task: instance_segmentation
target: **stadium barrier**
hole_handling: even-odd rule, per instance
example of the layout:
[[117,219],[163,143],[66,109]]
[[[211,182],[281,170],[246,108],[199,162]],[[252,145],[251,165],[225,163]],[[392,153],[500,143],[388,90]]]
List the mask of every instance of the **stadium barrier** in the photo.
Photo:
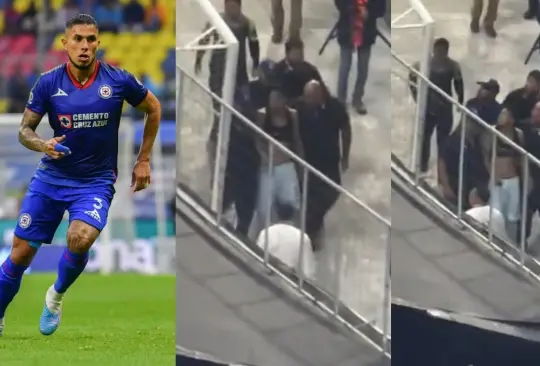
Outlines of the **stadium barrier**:
[[[305,278],[301,259],[296,268],[295,288],[304,296],[311,297],[306,289],[312,284],[331,296],[332,302],[325,310],[342,322],[341,311],[344,306],[350,308],[357,318],[356,324],[348,323],[352,330],[359,335],[371,328],[378,339],[374,342],[383,350],[389,349],[390,340],[389,319],[390,284],[389,267],[389,242],[390,223],[347,191],[314,169],[263,131],[252,122],[215,95],[205,86],[179,66],[177,73],[179,81],[177,131],[177,177],[183,197],[193,197],[191,205],[202,212],[213,206],[215,195],[227,190],[226,185],[242,183],[219,181],[219,190],[213,190],[212,177],[213,168],[218,162],[214,155],[221,152],[210,147],[210,132],[217,119],[212,105],[219,103],[221,109],[227,109],[233,118],[233,128],[244,130],[262,140],[267,142],[270,155],[275,151],[279,151],[289,157],[296,164],[301,183],[300,214],[300,227],[304,232],[307,203],[307,185],[309,179],[319,179],[338,195],[340,199],[330,214],[325,228],[328,239],[332,244],[331,253],[319,266],[322,273],[327,273],[327,277]],[[377,273],[351,274],[351,267],[362,265],[358,263],[345,263],[349,253],[354,253],[354,257],[362,258],[364,253],[360,252],[363,240],[369,240],[372,247],[379,247],[378,260],[381,265]],[[210,221],[218,229],[234,236],[241,247],[255,248],[251,239],[242,240],[229,229],[237,220],[236,213],[221,204],[223,199],[219,196],[217,210],[211,209]],[[253,151],[236,152],[237,159],[233,162],[229,160],[227,169],[238,171],[248,167],[253,156]],[[253,250],[252,254],[272,271],[286,277],[280,269],[272,264],[266,237],[264,247],[261,251]],[[260,221],[255,216],[251,234],[270,224],[270,205],[265,212],[258,212],[267,219]],[[343,286],[353,290],[348,295],[343,292]],[[307,243],[300,240],[300,253]],[[274,169],[270,161],[268,171]],[[254,230],[257,222],[262,225]],[[363,301],[359,305],[359,296]]]
[[[527,213],[527,196],[530,186],[530,166],[540,167],[540,161],[466,108],[439,88],[429,80],[429,58],[433,35],[432,30],[433,20],[421,2],[410,0],[411,8],[406,14],[413,12],[420,14],[426,25],[423,32],[424,40],[420,58],[420,67],[417,71],[412,65],[416,60],[417,54],[409,53],[402,57],[399,50],[401,42],[391,48],[394,61],[392,69],[392,78],[393,82],[392,95],[393,112],[392,171],[415,188],[420,195],[427,199],[434,209],[457,220],[469,232],[480,238],[482,243],[499,253],[534,279],[540,281],[540,261],[529,254],[526,249],[525,235],[521,236],[519,243],[512,243],[508,239],[497,237],[493,231],[492,219],[486,227],[465,216],[463,205],[462,189],[465,169],[465,133],[469,124],[473,124],[481,130],[483,134],[491,137],[490,171],[494,171],[497,144],[503,143],[514,149],[523,161],[523,180],[521,216],[521,231],[524,233]],[[461,130],[460,156],[459,163],[457,208],[450,205],[438,191],[437,178],[424,178],[420,168],[420,153],[425,119],[426,103],[428,93],[435,93],[452,105],[454,110],[460,115],[455,124],[463,126]],[[405,17],[401,15],[393,19],[392,26],[392,38],[398,38],[404,35],[398,35],[401,30],[417,29],[419,25],[397,25]],[[412,85],[417,91],[417,102],[415,103],[409,91]],[[492,191],[495,186],[495,176],[491,174],[489,185]],[[416,77],[416,83],[412,84],[409,78],[410,73]],[[434,173],[437,169],[433,163],[430,168]],[[414,107],[415,113],[410,112]]]

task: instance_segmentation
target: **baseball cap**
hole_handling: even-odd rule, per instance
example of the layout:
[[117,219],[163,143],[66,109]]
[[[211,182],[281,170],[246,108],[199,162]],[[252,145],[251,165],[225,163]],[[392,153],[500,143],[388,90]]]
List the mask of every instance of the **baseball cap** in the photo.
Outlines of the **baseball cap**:
[[500,91],[500,85],[497,80],[493,79],[490,79],[486,81],[480,81],[476,83],[481,86],[483,88],[495,94],[498,94]]

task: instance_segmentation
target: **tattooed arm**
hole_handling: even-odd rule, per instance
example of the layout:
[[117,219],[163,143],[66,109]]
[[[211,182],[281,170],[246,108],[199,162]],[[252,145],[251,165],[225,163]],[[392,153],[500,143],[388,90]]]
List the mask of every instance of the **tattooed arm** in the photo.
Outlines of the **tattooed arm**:
[[46,142],[35,132],[42,119],[42,115],[39,114],[32,111],[27,108],[24,112],[22,121],[20,125],[19,132],[19,142],[28,149],[33,151],[40,152],[45,152],[46,148]]

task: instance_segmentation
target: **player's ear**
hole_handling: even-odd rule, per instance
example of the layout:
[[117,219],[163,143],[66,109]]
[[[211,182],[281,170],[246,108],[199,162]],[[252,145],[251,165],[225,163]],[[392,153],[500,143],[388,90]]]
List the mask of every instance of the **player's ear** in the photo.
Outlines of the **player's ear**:
[[62,38],[61,40],[64,50],[67,50],[67,42],[66,38]]

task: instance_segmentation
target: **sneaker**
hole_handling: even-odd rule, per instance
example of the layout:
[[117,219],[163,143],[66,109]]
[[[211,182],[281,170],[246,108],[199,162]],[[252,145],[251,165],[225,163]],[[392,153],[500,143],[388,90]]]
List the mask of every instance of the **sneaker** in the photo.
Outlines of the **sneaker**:
[[51,335],[56,331],[60,323],[62,311],[63,294],[59,294],[55,291],[52,285],[47,292],[44,306],[43,311],[40,318],[39,327],[41,334],[46,336]]
[[524,19],[529,20],[535,19],[536,17],[535,13],[533,11],[529,10],[527,10],[524,14]]
[[489,37],[491,38],[495,38],[497,37],[497,33],[494,28],[493,25],[484,25],[484,30]]
[[367,110],[363,102],[361,101],[357,101],[359,102],[354,103],[354,108],[356,112],[360,115],[365,115],[367,114]]

